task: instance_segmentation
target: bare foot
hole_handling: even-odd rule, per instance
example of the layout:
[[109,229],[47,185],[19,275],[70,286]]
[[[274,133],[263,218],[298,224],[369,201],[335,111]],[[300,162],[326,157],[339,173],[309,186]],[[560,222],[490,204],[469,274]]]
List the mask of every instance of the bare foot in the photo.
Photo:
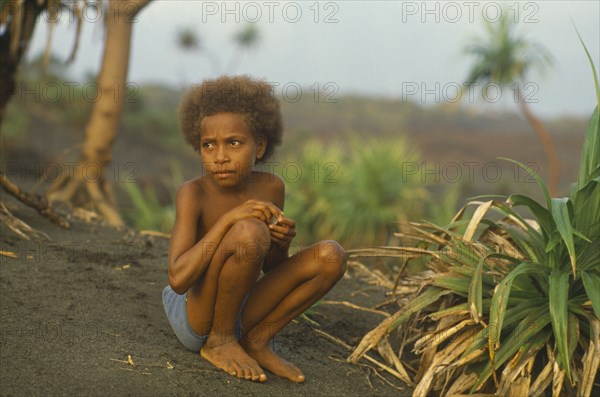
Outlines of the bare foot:
[[291,363],[283,359],[274,353],[268,346],[260,347],[254,346],[246,342],[247,343],[242,343],[243,348],[248,354],[251,357],[263,368],[268,370],[274,374],[298,383],[304,382],[305,377],[301,370]]
[[210,336],[200,350],[200,355],[216,367],[222,369],[226,372],[241,379],[263,382],[267,380],[265,373],[254,359],[249,356],[239,344],[235,336],[229,337],[215,334]]

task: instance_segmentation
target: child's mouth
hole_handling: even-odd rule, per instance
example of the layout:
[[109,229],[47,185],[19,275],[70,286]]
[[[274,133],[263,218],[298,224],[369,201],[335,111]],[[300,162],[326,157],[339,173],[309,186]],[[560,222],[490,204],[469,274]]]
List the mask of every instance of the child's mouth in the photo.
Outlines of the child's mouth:
[[213,173],[213,174],[220,178],[225,178],[233,175],[236,173],[233,171],[220,171]]

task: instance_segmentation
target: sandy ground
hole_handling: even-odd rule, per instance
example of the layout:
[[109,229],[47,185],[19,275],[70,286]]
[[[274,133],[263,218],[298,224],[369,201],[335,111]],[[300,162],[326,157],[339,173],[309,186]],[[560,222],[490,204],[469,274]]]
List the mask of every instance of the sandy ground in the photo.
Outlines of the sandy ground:
[[[16,253],[16,259],[0,255],[0,392],[1,396],[22,395],[47,395],[216,396],[402,396],[411,394],[398,380],[366,365],[355,366],[344,362],[349,353],[345,348],[319,335],[314,329],[320,329],[354,346],[364,334],[381,320],[381,316],[337,305],[321,304],[309,313],[319,326],[300,318],[286,327],[278,337],[278,350],[282,356],[298,365],[306,373],[307,381],[299,386],[271,374],[265,385],[238,380],[214,368],[198,355],[185,349],[177,341],[163,312],[160,293],[166,282],[167,239],[143,235],[132,231],[121,231],[100,225],[74,221],[71,230],[64,230],[17,203],[2,192],[2,197],[10,203],[15,213],[33,227],[47,234],[50,239],[22,240],[4,226],[0,226],[0,250]],[[373,305],[384,300],[384,291],[360,281],[349,273],[325,299],[346,300],[364,306]],[[128,364],[128,356],[135,365]]]

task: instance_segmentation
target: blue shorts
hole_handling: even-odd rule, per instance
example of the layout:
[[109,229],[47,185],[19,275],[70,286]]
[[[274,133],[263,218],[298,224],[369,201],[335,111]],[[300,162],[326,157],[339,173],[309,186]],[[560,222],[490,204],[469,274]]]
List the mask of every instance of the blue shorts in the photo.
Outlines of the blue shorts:
[[170,324],[175,334],[181,343],[187,348],[196,352],[198,352],[208,337],[207,335],[203,336],[197,335],[192,329],[187,316],[187,293],[180,295],[175,292],[170,286],[166,286],[163,290],[162,297],[163,305]]
[[[189,322],[187,314],[187,292],[181,295],[177,294],[170,286],[166,286],[163,290],[162,297],[163,304],[167,317],[174,332],[181,343],[187,348],[193,351],[198,352],[208,337],[208,335],[201,336],[195,333]],[[239,340],[241,337],[241,311],[247,298],[247,296],[243,302],[236,321],[236,335]]]
[[[195,352],[198,352],[207,339],[208,335],[201,336],[195,333],[189,322],[187,314],[187,292],[181,295],[176,293],[168,284],[163,290],[162,297],[163,304],[167,317],[172,328],[179,341],[187,348]],[[242,310],[249,295],[246,295],[239,310],[236,322],[236,337],[240,340],[242,336],[241,321],[241,316]],[[271,341],[271,348],[275,351],[275,341],[273,337]]]

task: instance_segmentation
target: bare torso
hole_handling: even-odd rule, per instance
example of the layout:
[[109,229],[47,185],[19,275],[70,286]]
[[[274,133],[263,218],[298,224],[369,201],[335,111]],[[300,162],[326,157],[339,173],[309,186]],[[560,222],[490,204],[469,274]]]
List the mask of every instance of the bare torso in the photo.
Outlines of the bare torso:
[[278,176],[270,173],[256,171],[252,173],[251,182],[246,185],[246,190],[234,192],[229,191],[223,192],[212,186],[206,177],[198,177],[192,181],[197,185],[200,196],[198,201],[200,217],[197,223],[197,230],[196,241],[199,241],[217,221],[221,216],[231,209],[243,203],[248,200],[253,199],[272,202],[280,208],[283,208],[283,195],[281,191],[282,181]]

